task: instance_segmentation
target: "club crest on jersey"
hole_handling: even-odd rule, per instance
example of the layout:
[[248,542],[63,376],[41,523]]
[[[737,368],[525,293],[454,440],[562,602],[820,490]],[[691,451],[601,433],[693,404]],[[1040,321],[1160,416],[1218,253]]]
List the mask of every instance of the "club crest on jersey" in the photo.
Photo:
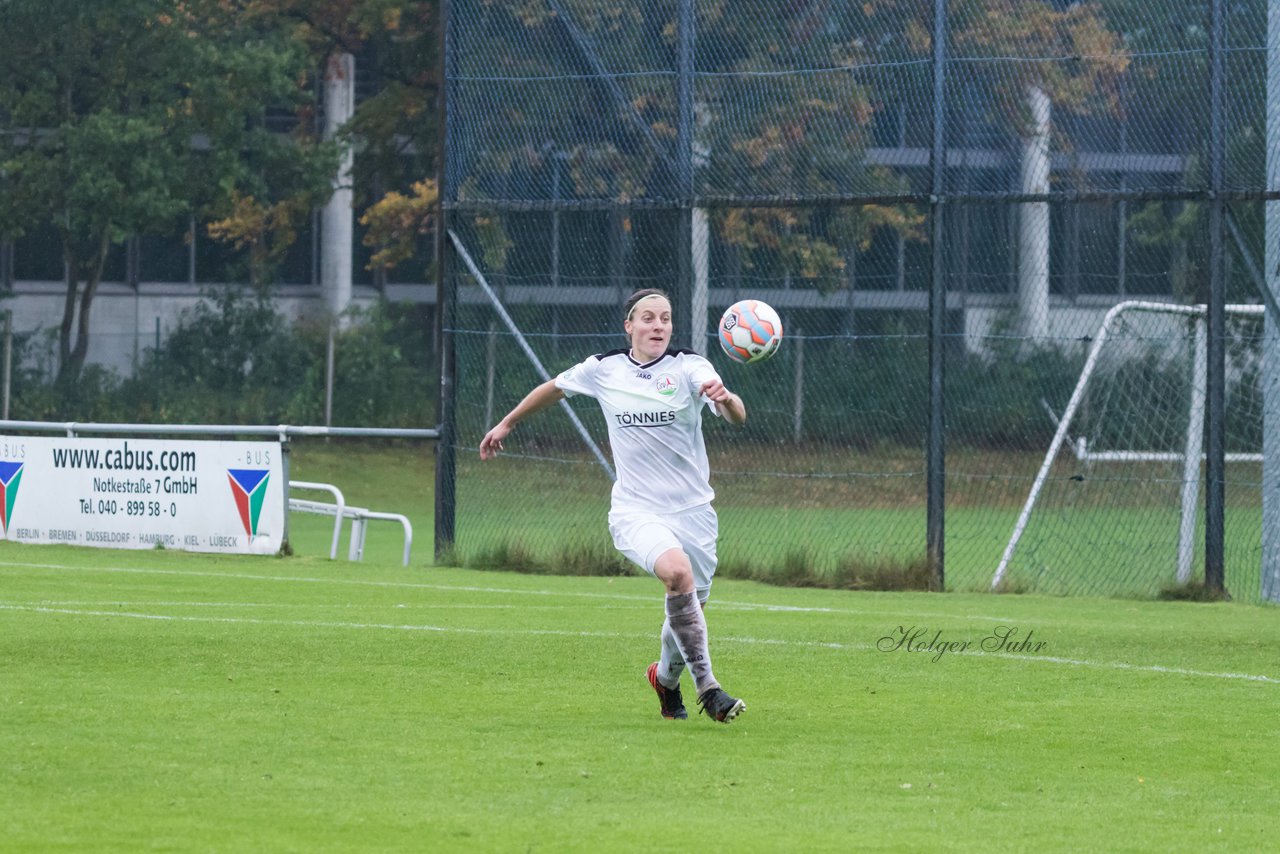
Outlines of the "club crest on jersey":
[[655,381],[655,387],[658,393],[665,396],[669,396],[675,393],[678,388],[678,383],[675,377],[669,374],[660,374]]

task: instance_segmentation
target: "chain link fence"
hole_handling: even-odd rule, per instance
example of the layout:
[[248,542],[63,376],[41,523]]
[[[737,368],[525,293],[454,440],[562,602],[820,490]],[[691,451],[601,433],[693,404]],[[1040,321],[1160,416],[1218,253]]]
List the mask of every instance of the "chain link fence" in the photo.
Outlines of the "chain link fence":
[[[1186,463],[1189,435],[1201,429],[1217,387],[1227,401],[1225,466],[1225,582],[1236,598],[1258,598],[1262,560],[1262,420],[1277,370],[1262,357],[1269,329],[1259,312],[1215,335],[1210,315],[1208,355],[1186,318],[1113,328],[1107,366],[1084,396],[1071,437],[1109,437],[1124,450],[1182,453],[1177,461],[1124,461],[1077,455],[1074,440],[1049,453],[1104,320],[1115,305],[1133,299],[1176,306],[1262,304],[1268,159],[1278,158],[1267,131],[1267,6],[1262,0],[1053,3],[964,0],[947,4],[702,2],[594,4],[572,0],[509,3],[451,2],[447,54],[446,226],[475,263],[448,262],[446,323],[456,362],[455,432],[446,453],[456,455],[456,559],[550,571],[623,571],[605,532],[609,477],[592,447],[607,449],[606,431],[593,400],[570,401],[585,431],[558,409],[522,423],[495,464],[478,462],[479,437],[542,378],[529,352],[551,376],[591,354],[625,345],[620,305],[635,288],[660,287],[674,294],[678,338],[708,356],[749,408],[746,428],[706,425],[721,531],[721,573],[846,586],[911,586],[927,575],[932,345],[945,357],[945,563],[947,588],[1148,596],[1204,576],[1207,482],[1214,461]],[[720,355],[713,334],[721,310],[743,296],[766,300],[781,313],[788,333],[779,354],[764,364],[741,366]],[[1193,565],[1179,567],[1183,498],[1195,489]],[[1047,465],[1048,486],[1002,565],[1038,474]],[[1224,378],[1207,373],[1216,346],[1230,350]]]

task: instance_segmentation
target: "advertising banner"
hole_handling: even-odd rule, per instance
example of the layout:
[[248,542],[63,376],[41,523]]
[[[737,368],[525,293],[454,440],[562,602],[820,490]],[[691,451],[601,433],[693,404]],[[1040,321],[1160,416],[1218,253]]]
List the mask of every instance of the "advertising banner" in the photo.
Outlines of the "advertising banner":
[[27,437],[0,435],[0,526],[7,541],[121,548],[167,548],[205,552],[272,554],[280,549],[284,531],[284,490],[281,443],[261,442]]

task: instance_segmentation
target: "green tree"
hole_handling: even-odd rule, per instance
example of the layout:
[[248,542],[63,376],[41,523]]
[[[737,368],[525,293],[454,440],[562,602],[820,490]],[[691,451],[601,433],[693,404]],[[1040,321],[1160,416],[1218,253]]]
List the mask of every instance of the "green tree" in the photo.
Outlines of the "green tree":
[[[815,281],[822,291],[849,286],[848,261],[883,229],[913,240],[923,239],[921,211],[909,204],[866,205],[831,214],[814,200],[833,199],[840,203],[928,191],[919,170],[887,166],[868,155],[870,148],[899,142],[875,140],[899,108],[918,134],[903,146],[928,145],[917,132],[931,121],[932,4],[909,0],[885,0],[856,4],[803,0],[781,4],[701,0],[694,4],[692,151],[694,199],[742,199],[744,208],[715,207],[712,224],[743,267]],[[457,192],[463,199],[511,197],[497,176],[548,173],[549,156],[565,157],[570,194],[579,198],[677,201],[680,118],[677,81],[680,4],[672,0],[620,6],[581,0],[531,0],[527,2],[466,4],[465,47],[454,58],[470,99],[490,106],[457,119],[466,125],[465,177]],[[966,81],[989,96],[991,113],[979,119],[1015,137],[1025,129],[1028,86],[1044,90],[1058,112],[1094,115],[1116,110],[1116,84],[1129,60],[1096,3],[1063,3],[1052,0],[979,0],[950,4],[948,30],[952,61],[949,114],[968,110],[957,84]],[[786,208],[751,206],[753,198],[796,202]]]
[[[1204,0],[1193,2],[1110,0],[1103,6],[1110,28],[1122,34],[1129,50],[1138,58],[1125,76],[1124,116],[1130,149],[1185,155],[1184,170],[1173,189],[1205,190],[1210,184],[1210,4]],[[1268,3],[1263,0],[1234,0],[1225,7],[1225,45],[1226,187],[1246,190],[1266,188],[1266,42]],[[1131,205],[1128,223],[1135,245],[1167,254],[1166,264],[1173,295],[1183,301],[1203,303],[1209,298],[1209,205],[1199,200],[1156,200]],[[1229,243],[1228,258],[1264,243],[1264,205],[1231,203],[1226,210],[1245,241],[1243,248]],[[1259,291],[1243,264],[1234,264],[1227,285],[1227,302],[1256,300]]]
[[363,81],[354,116],[342,133],[342,141],[357,148],[352,177],[357,209],[362,209],[363,243],[371,249],[370,269],[389,269],[415,255],[433,228],[435,201],[434,180],[423,177],[434,175],[437,163],[438,131],[436,104],[438,92],[438,5],[437,0],[246,0],[245,5],[256,12],[292,26],[292,35],[316,57],[345,53],[355,56],[358,78]]
[[[289,218],[326,199],[337,161],[331,146],[317,142],[307,121],[292,121],[311,102],[306,83],[315,65],[305,43],[293,38],[293,25],[252,4],[213,0],[120,0],[105,4],[63,0],[7,0],[0,13],[0,232],[12,238],[46,225],[58,233],[68,278],[59,332],[58,383],[66,389],[80,376],[88,349],[91,309],[110,248],[132,234],[168,233],[192,216],[203,222],[222,220],[226,236],[251,245],[254,238],[241,220],[257,218],[286,235]],[[269,116],[282,118],[288,132],[267,124]]]
[[433,174],[437,163],[438,18],[438,3],[433,0],[257,0],[252,5],[260,13],[293,25],[293,33],[315,57],[348,52],[356,57],[357,77],[364,81],[354,116],[343,135],[357,147],[353,178],[359,208],[378,203],[388,192],[418,191],[412,185]]

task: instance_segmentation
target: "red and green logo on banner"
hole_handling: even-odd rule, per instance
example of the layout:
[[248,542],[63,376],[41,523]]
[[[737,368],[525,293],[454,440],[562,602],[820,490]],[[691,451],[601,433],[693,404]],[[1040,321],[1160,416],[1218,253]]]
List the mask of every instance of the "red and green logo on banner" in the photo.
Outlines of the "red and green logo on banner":
[[269,470],[249,469],[228,469],[228,477],[235,502],[246,533],[251,537],[257,535],[257,529],[269,477]]
[[12,516],[13,509],[25,464],[20,462],[0,461],[0,532],[7,532]]

